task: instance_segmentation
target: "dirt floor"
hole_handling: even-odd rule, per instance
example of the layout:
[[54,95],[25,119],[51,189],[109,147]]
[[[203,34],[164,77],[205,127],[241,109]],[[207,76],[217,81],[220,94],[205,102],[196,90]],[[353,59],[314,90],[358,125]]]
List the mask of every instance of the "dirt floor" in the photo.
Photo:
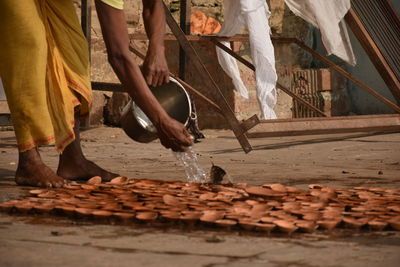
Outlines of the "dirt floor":
[[[238,232],[229,232],[216,229],[169,229],[143,225],[128,226],[102,225],[57,218],[31,217],[0,214],[0,266],[195,266],[374,266],[400,266],[400,233],[388,231],[380,232],[357,232],[346,230],[305,234],[271,236]],[[365,133],[317,136],[289,137],[250,139],[255,150],[246,155],[241,150],[238,143],[230,131],[213,131],[204,131],[207,138],[194,146],[202,165],[209,170],[212,162],[225,169],[233,181],[257,185],[268,183],[280,183],[302,188],[315,183],[333,187],[345,187],[366,186],[390,188],[400,188],[400,133],[384,134],[369,134]],[[120,129],[103,127],[82,132],[83,148],[87,157],[105,168],[131,178],[140,178],[174,180],[185,180],[184,171],[177,163],[171,152],[161,148],[159,142],[141,144],[131,141]],[[29,187],[18,187],[14,185],[13,176],[17,162],[16,140],[12,131],[0,131],[0,201],[18,198],[26,194]],[[40,150],[46,163],[53,168],[57,167],[58,156],[52,147],[45,147]]]

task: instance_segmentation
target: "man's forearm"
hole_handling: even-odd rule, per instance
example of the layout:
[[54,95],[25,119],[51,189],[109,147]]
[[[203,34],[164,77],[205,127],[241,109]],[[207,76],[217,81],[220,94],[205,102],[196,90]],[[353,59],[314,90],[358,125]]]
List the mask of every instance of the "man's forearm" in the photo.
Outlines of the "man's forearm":
[[128,93],[143,110],[155,125],[160,121],[168,116],[149,89],[144,78],[129,49],[129,41],[126,23],[123,11],[115,9],[105,4],[100,1],[96,1],[96,7],[98,11],[98,15],[102,29],[103,37],[106,44],[109,61],[115,72]]
[[142,0],[143,4],[143,14],[142,12],[144,23],[145,28],[149,41],[149,49],[164,49],[164,37],[166,24],[165,26],[165,13],[163,4],[162,0]]

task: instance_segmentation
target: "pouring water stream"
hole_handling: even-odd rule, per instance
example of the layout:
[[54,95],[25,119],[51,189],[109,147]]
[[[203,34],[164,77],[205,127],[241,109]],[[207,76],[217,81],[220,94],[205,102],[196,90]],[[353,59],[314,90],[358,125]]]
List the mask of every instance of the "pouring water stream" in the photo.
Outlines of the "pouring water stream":
[[187,177],[187,181],[190,183],[204,183],[208,181],[209,179],[209,175],[200,165],[198,161],[196,153],[191,145],[186,151],[182,152],[173,152],[174,155],[177,160],[184,169]]

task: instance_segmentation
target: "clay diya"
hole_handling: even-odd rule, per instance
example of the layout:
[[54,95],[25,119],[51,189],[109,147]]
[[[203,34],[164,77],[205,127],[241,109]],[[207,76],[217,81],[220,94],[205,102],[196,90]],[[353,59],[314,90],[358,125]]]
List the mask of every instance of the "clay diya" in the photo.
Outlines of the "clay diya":
[[303,213],[302,219],[308,221],[314,221],[318,220],[321,216],[322,215],[318,212],[305,212],[307,213]]
[[301,206],[299,202],[284,202],[282,208],[283,210],[288,212],[292,212],[292,210],[295,214],[296,210],[300,210]]
[[187,224],[192,225],[198,220],[200,219],[201,215],[201,213],[199,212],[195,213],[190,213],[182,214],[179,218],[179,219]]
[[33,208],[33,205],[31,203],[24,201],[20,201],[20,202],[14,205],[14,206],[18,212],[22,213],[26,213],[30,212]]
[[75,212],[78,217],[90,217],[94,211],[93,209],[85,208],[77,208],[76,207]]
[[388,222],[386,222],[378,220],[372,220],[368,222],[368,227],[372,230],[378,231],[382,231],[384,229],[388,226]]
[[216,220],[215,223],[217,226],[228,228],[235,226],[237,223],[237,221],[236,220],[228,219],[219,219],[221,220]]
[[388,219],[388,223],[389,223],[391,228],[397,231],[400,231],[400,217],[395,217],[397,218],[393,218],[389,220]]
[[158,213],[154,212],[137,212],[136,215],[136,219],[143,221],[153,221],[157,219],[158,215]]
[[76,207],[72,206],[61,206],[57,207],[54,207],[62,211],[62,213],[66,215],[71,217],[74,216]]
[[295,187],[289,186],[287,186],[286,189],[288,193],[297,193],[303,191],[300,189]]
[[163,200],[165,204],[173,206],[176,205],[178,205],[180,202],[178,198],[171,195],[166,194],[166,195],[163,196]]
[[387,207],[389,210],[400,213],[400,202],[399,205],[391,205]]
[[314,221],[299,220],[295,222],[295,225],[303,232],[310,233],[314,231],[317,227],[317,226]]
[[109,203],[101,207],[102,210],[115,211],[120,211],[122,209],[121,205],[120,205],[116,203]]
[[286,194],[279,192],[277,192],[271,189],[263,188],[264,187],[248,186],[250,187],[246,187],[245,189],[248,194],[261,196],[272,197],[284,196]]
[[200,218],[201,221],[206,222],[214,222],[223,218],[225,214],[225,213],[221,211],[211,210],[204,210],[201,217]]
[[290,234],[297,230],[298,228],[295,224],[289,221],[285,220],[276,220],[273,222],[277,227],[278,225],[279,230],[286,233]]
[[350,217],[343,217],[343,221],[347,227],[354,229],[358,229],[361,228],[364,224],[365,226],[365,222],[357,220],[357,219]]
[[341,221],[342,220],[330,220],[325,219],[317,221],[317,225],[322,228],[327,230],[331,230],[338,226]]
[[174,221],[179,220],[181,216],[180,212],[174,211],[161,211],[160,213],[162,218],[168,221]]
[[55,198],[57,196],[55,192],[53,191],[45,191],[45,192],[38,194],[37,197],[42,198]]
[[39,196],[37,195],[45,193],[49,190],[43,189],[33,189],[35,190],[30,190],[29,193],[33,196]]
[[14,205],[13,203],[9,202],[3,202],[5,203],[0,203],[0,211],[5,212],[9,212],[13,209]]
[[256,230],[261,231],[269,233],[268,234],[276,228],[276,225],[271,223],[256,223]]
[[326,203],[324,202],[313,202],[311,203],[310,203],[309,207],[310,207],[317,210],[321,209],[326,206]]
[[283,193],[287,192],[287,190],[286,186],[285,186],[281,184],[265,184],[261,186],[267,188],[268,188],[278,192],[282,192]]
[[251,210],[252,214],[253,212],[262,213],[266,212],[266,211],[271,209],[271,207],[266,204],[256,204],[252,206]]
[[104,221],[110,218],[113,214],[111,211],[101,210],[95,210],[91,212],[91,213],[95,219],[99,220]]
[[318,184],[312,184],[308,185],[308,188],[311,189],[321,189],[324,187],[322,185]]
[[127,183],[128,179],[129,178],[122,176],[120,176],[118,177],[113,178],[110,182],[106,183],[109,184],[113,184],[111,185],[118,184],[122,184]]
[[278,208],[282,207],[283,204],[280,202],[273,200],[271,201],[269,201],[266,203],[267,205],[276,209],[280,209]]
[[245,230],[250,231],[256,228],[258,224],[258,221],[247,218],[242,218],[244,219],[240,219],[238,223],[240,227],[244,229]]
[[85,190],[90,190],[88,191],[97,190],[98,188],[98,186],[91,184],[81,184],[80,187]]
[[76,203],[76,206],[80,208],[91,209],[96,209],[98,205],[94,202],[78,202],[80,203]]
[[135,213],[134,212],[130,213],[124,212],[114,212],[113,215],[119,222],[124,224],[128,224],[132,223],[135,217]]
[[275,220],[279,220],[275,217],[270,217],[266,216],[264,217],[263,217],[259,220],[262,222],[266,224],[270,224],[274,222]]
[[91,185],[101,184],[102,182],[102,177],[98,176],[95,176],[93,177],[88,180],[87,180],[86,184]]
[[234,214],[250,216],[250,212],[251,212],[250,206],[234,206],[232,209],[232,211]]
[[224,207],[227,205],[223,202],[217,201],[210,201],[206,203],[207,206],[212,207]]
[[62,187],[65,189],[74,190],[79,189],[81,188],[79,184],[69,183],[71,184],[66,184]]

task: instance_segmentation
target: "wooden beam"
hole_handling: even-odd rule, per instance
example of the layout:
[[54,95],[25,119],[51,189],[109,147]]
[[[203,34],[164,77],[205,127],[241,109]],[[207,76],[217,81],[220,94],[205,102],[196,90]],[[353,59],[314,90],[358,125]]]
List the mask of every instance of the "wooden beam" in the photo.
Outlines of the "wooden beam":
[[400,114],[387,114],[383,115],[371,115],[349,116],[338,117],[320,118],[283,119],[262,121],[246,134],[249,138],[268,137],[290,136],[305,135],[328,134],[359,132],[391,132],[400,131]]
[[381,52],[379,48],[357,15],[355,11],[351,8],[345,17],[346,22],[351,29],[373,63],[385,82],[389,89],[393,95],[397,103],[400,105],[400,82],[397,78]]
[[7,100],[0,100],[0,114],[10,114],[10,111],[8,105]]
[[[91,4],[92,6],[91,0],[82,0],[81,3],[81,25],[83,32],[83,33],[87,40],[88,44],[88,48],[89,62],[91,62]],[[81,119],[80,127],[82,128],[86,128],[90,127],[90,111],[87,117]],[[89,77],[90,75],[91,67],[90,69],[89,67]]]
[[[180,27],[185,35],[190,34],[190,26],[191,4],[191,0],[180,0]],[[180,47],[179,50],[179,76],[182,80],[186,80],[186,74],[187,58],[184,50]]]
[[89,60],[91,57],[91,1],[89,0],[82,0],[81,3],[81,25],[83,32],[83,33],[87,40],[89,49]]
[[204,82],[209,89],[210,94],[212,94],[215,101],[221,109],[223,115],[229,124],[236,137],[245,153],[251,152],[252,148],[245,134],[247,130],[243,127],[242,127],[236,117],[229,104],[223,95],[220,89],[213,79],[205,66],[202,62],[198,54],[186,37],[164,3],[166,18],[167,23],[175,37],[182,48],[185,52],[188,58],[197,70],[199,75],[203,78]]

